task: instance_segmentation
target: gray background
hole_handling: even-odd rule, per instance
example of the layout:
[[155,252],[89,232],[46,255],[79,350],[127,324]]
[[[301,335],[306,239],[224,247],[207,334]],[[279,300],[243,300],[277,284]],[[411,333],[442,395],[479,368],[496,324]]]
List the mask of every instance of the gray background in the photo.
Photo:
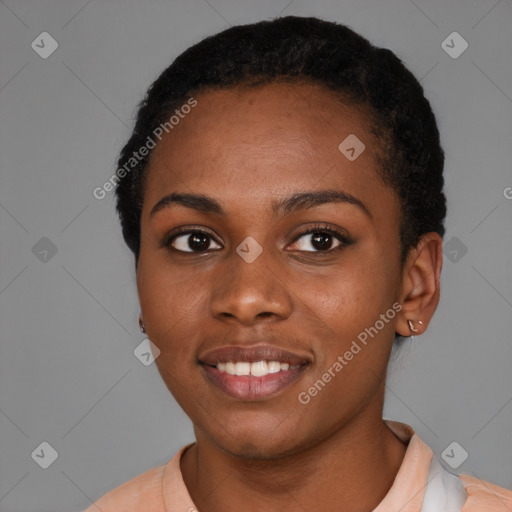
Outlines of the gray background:
[[[391,368],[384,416],[411,424],[438,456],[455,440],[470,454],[457,471],[512,488],[512,322],[512,238],[510,234],[512,215],[512,150],[512,1],[341,0],[277,0],[98,1],[0,0],[0,112],[1,170],[0,213],[2,233],[0,283],[1,322],[0,369],[0,512],[79,511],[112,488],[154,466],[166,463],[180,447],[193,439],[190,423],[170,396],[154,365],[145,367],[132,353],[143,339],[137,325],[138,307],[132,258],[122,240],[111,193],[102,201],[91,195],[114,171],[117,154],[130,132],[136,105],[151,82],[180,52],[201,38],[233,25],[286,15],[312,15],[347,24],[373,42],[392,49],[420,79],[436,113],[446,154],[446,191],[449,209],[440,305],[428,332],[405,347]],[[443,51],[441,42],[456,30],[470,45],[456,60]],[[30,47],[43,30],[49,32],[60,47],[45,60]],[[59,453],[50,468],[42,470],[30,455],[45,440]],[[42,252],[48,244],[46,237],[58,248],[56,254]]]

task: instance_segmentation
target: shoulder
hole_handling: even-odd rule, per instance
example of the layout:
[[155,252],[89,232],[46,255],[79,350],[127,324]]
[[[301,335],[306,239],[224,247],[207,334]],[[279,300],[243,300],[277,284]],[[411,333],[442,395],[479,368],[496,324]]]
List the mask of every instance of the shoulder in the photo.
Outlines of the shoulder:
[[165,508],[162,490],[162,478],[165,468],[165,464],[151,469],[141,474],[113,489],[92,504],[83,512],[98,512],[99,509],[103,512],[134,512],[142,510],[150,510],[153,512],[165,512]]
[[485,510],[487,512],[510,512],[512,509],[512,490],[507,489],[468,475],[460,475],[459,477],[463,483],[468,496],[463,508],[463,512],[480,512]]

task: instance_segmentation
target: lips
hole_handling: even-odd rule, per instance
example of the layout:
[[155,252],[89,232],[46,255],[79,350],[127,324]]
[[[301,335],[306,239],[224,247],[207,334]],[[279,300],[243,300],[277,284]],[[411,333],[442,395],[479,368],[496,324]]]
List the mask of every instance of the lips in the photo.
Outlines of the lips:
[[256,401],[271,397],[292,384],[300,377],[310,364],[310,358],[268,345],[250,346],[229,346],[213,350],[200,357],[199,362],[210,381],[218,388],[230,396],[241,400]]
[[239,361],[252,363],[257,362],[262,360],[267,361],[278,361],[281,363],[288,363],[290,366],[295,365],[300,365],[309,362],[309,358],[269,345],[249,346],[230,346],[217,349],[208,352],[203,356],[200,357],[200,362],[207,365],[216,366],[217,364],[230,361],[235,362]]

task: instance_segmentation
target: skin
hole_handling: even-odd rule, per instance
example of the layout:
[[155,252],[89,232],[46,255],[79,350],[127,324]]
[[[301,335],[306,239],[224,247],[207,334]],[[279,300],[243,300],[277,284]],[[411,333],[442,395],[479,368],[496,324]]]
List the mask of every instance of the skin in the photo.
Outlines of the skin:
[[[156,362],[165,383],[193,423],[197,442],[181,458],[182,475],[193,501],[201,512],[276,510],[371,511],[382,501],[393,482],[407,449],[382,421],[385,375],[395,333],[410,335],[407,319],[421,319],[416,335],[425,331],[438,303],[442,257],[441,238],[435,232],[424,235],[401,268],[399,233],[400,207],[396,193],[380,181],[375,158],[380,146],[370,132],[367,112],[341,102],[319,85],[276,83],[252,89],[210,90],[195,96],[199,104],[154,148],[148,169],[141,223],[141,246],[137,275],[138,292],[147,335],[162,351]],[[227,345],[252,345],[265,342],[306,357],[310,363],[298,381],[267,399],[250,402],[232,398],[212,384],[197,361],[202,353]],[[298,393],[308,390],[366,328],[374,324],[396,301],[404,307],[306,406],[298,402]],[[275,216],[270,203],[299,192],[338,189],[359,199],[369,211],[345,202],[331,202]],[[209,195],[224,206],[225,214],[206,213],[177,204],[149,214],[159,199],[172,192]],[[167,247],[163,243],[176,227],[187,226],[212,233],[207,252],[178,252],[176,246],[186,251],[190,234],[183,234]],[[354,241],[346,246],[333,237],[328,250],[317,250],[305,230],[318,223],[340,229]],[[337,148],[349,134],[355,134],[367,147],[352,163]],[[264,251],[250,264],[234,251],[247,236],[253,237]]]

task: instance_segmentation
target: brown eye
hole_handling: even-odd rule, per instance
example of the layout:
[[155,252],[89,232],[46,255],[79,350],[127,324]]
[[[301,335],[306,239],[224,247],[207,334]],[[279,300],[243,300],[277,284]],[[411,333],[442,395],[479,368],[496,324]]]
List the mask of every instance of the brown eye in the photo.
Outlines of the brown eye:
[[[295,239],[293,248],[300,251],[311,252],[328,252],[335,249],[340,249],[345,246],[351,245],[353,242],[347,235],[335,229],[329,227],[315,226],[308,230]],[[300,242],[302,238],[304,241]]]
[[203,252],[212,248],[211,246],[212,242],[218,246],[215,248],[223,248],[215,242],[210,234],[202,231],[194,230],[188,230],[180,233],[169,238],[166,244],[167,245],[172,247],[178,251],[191,253],[198,252]]
[[[302,235],[298,240],[299,240],[305,237],[307,241],[299,246],[298,250],[307,251],[325,251],[333,249],[341,245],[341,242],[332,235],[332,234],[324,232],[315,232],[313,233],[307,233]],[[333,247],[332,248],[333,243],[338,243]],[[299,242],[295,242],[296,244]]]

